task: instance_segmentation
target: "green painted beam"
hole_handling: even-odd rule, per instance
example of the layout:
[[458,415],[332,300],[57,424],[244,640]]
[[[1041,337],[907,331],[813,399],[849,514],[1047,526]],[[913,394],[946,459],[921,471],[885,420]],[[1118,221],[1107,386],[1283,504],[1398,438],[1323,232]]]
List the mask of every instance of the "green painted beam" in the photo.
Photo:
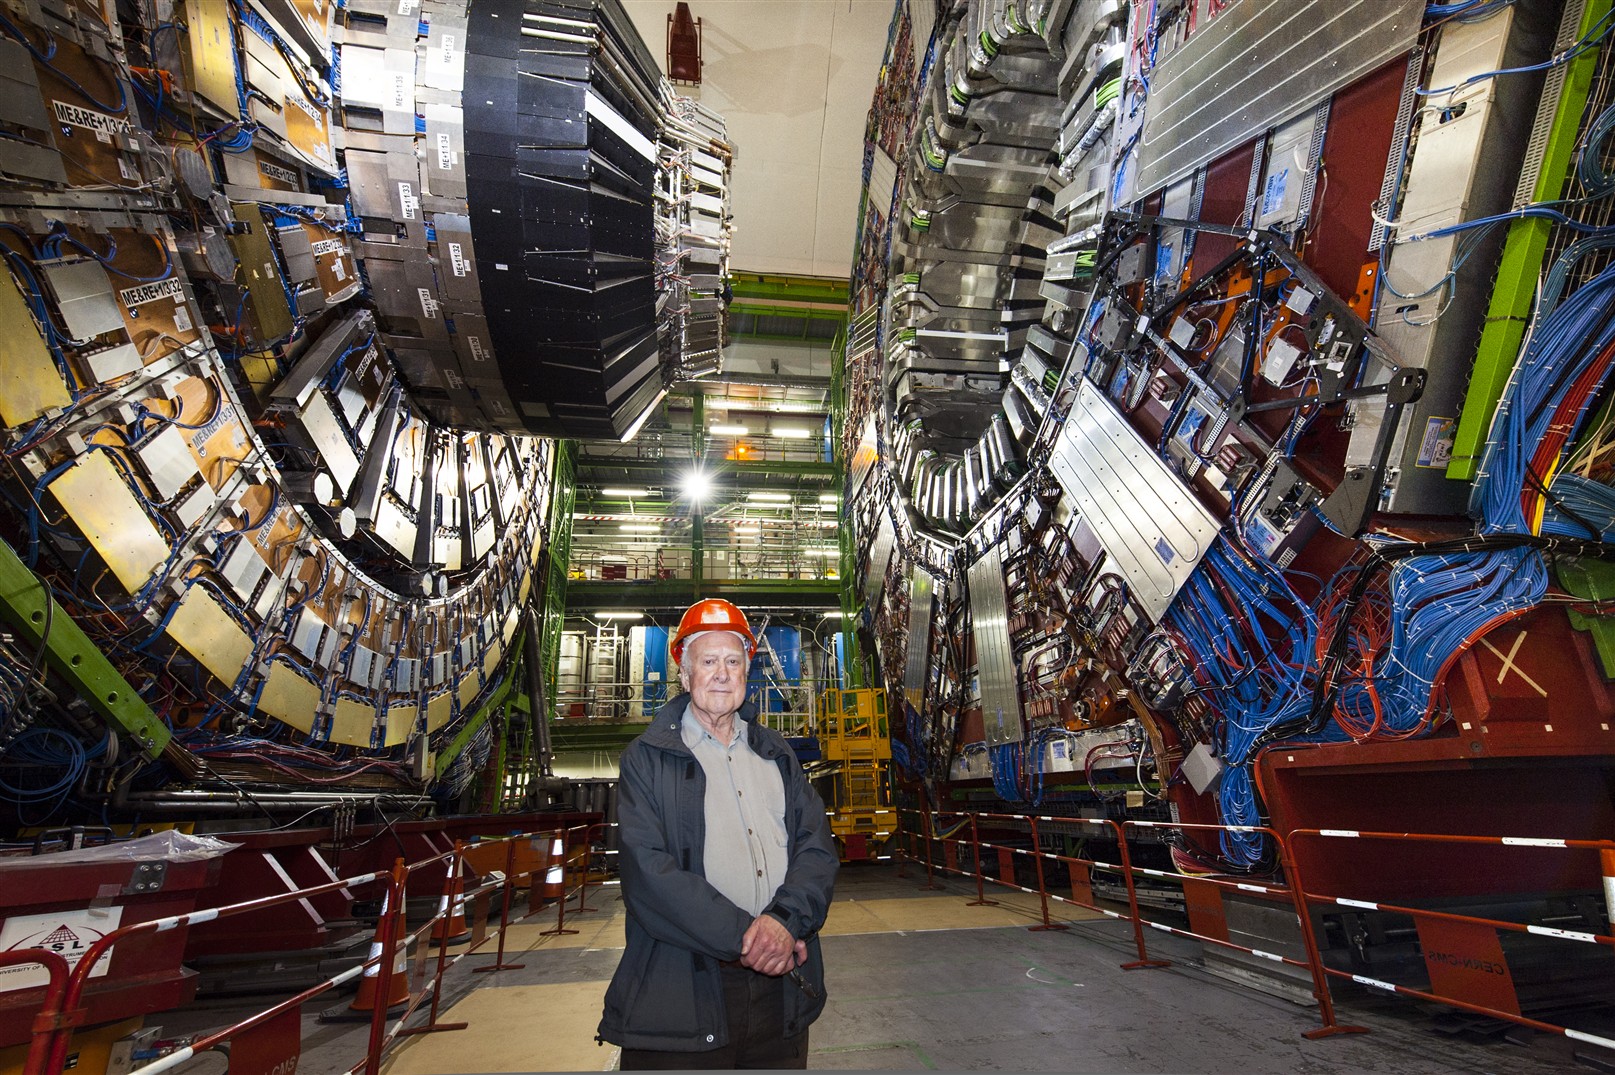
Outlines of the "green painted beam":
[[[441,778],[455,759],[463,752],[477,731],[489,721],[496,710],[503,704],[513,691],[518,678],[513,674],[523,641],[523,632],[518,629],[507,652],[510,667],[504,679],[460,730],[439,753],[434,764],[434,771],[437,777]],[[502,775],[503,767],[501,763],[497,769]],[[500,757],[502,761],[503,752],[501,743]]]
[[[792,475],[805,478],[830,479],[840,478],[841,469],[838,463],[819,461],[764,461],[743,462],[729,461],[713,462],[709,468],[715,476],[757,477],[773,475]],[[585,457],[577,460],[577,468],[582,469],[626,472],[631,475],[654,475],[671,478],[676,481],[678,476],[690,463],[685,459],[625,459],[607,458],[593,459]],[[589,477],[589,483],[604,482],[601,478]]]
[[748,603],[772,606],[804,605],[832,609],[840,605],[841,583],[836,579],[706,579],[697,586],[689,578],[660,580],[571,580],[568,585],[568,608],[575,611],[599,609],[683,609],[694,599],[711,596],[727,597],[743,607]]
[[744,301],[738,299],[730,304],[730,314],[743,313],[759,316],[793,317],[808,320],[819,320],[845,322],[847,318],[846,307],[798,306],[780,306],[768,303]]
[[45,662],[110,725],[134,739],[148,756],[157,758],[171,738],[171,732],[50,593],[46,585],[32,572],[7,542],[0,541],[0,617],[17,635],[19,650],[36,653],[43,644]]
[[776,274],[732,273],[730,279],[732,302],[740,302],[744,300],[810,302],[845,306],[849,299],[848,279]]
[[557,720],[551,725],[552,745],[557,753],[572,751],[614,751],[619,752],[648,727],[648,721],[617,723],[606,723],[595,721]]
[[[561,639],[566,603],[572,532],[572,518],[576,495],[576,445],[569,440],[556,443],[556,455],[550,519],[547,530],[548,552],[548,568],[544,582],[541,646],[543,682],[552,686],[557,682]],[[536,714],[534,719],[547,719],[549,714]]]
[[[1519,354],[1552,229],[1550,222],[1534,218],[1517,220],[1509,228],[1454,443],[1453,456],[1446,473],[1449,478],[1470,481],[1475,477],[1495,411]],[[1559,199],[1573,162],[1580,127],[1600,52],[1592,48],[1567,65],[1564,87],[1554,117],[1533,199],[1539,202]],[[1587,0],[1578,34],[1584,38],[1608,13],[1612,0]]]

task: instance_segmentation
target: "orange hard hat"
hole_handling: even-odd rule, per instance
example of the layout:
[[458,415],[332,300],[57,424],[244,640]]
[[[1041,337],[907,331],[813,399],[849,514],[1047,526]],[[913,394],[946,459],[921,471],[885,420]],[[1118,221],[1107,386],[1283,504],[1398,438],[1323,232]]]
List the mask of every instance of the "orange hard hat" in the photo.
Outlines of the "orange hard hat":
[[748,659],[755,655],[756,640],[741,610],[731,602],[717,598],[699,600],[685,611],[670,644],[670,652],[675,663],[680,661],[687,640],[693,635],[708,631],[729,631],[740,635],[745,639]]

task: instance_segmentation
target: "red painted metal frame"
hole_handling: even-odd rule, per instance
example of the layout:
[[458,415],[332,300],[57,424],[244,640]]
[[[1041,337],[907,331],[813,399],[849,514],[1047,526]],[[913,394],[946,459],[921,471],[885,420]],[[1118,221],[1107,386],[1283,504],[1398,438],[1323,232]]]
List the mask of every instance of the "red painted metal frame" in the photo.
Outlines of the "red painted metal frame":
[[[1048,893],[1039,870],[1041,893],[999,878],[988,876],[980,868],[980,848],[985,847],[1014,854],[1034,855],[1028,850],[980,842],[978,829],[972,824],[972,843],[976,851],[976,869],[972,871],[942,867],[947,871],[966,877],[974,877],[978,883],[978,900],[966,904],[972,906],[995,903],[979,898],[984,880],[1041,896],[1043,925],[1050,925],[1046,904],[1049,898],[1093,911],[1110,918],[1132,922],[1139,959],[1122,965],[1123,969],[1169,966],[1168,962],[1151,959],[1146,948],[1132,882],[1130,861],[1120,829],[1115,822],[1105,819],[1042,817],[1044,821],[1091,825],[1110,829],[1117,839],[1123,861],[1129,863],[1126,868],[1099,861],[1065,856],[1047,856],[1040,852],[1035,853],[1038,858],[1046,857],[1087,866],[1099,866],[1119,872],[1126,881],[1129,897],[1129,914],[1123,914],[1095,904]],[[926,827],[926,858],[928,871],[932,868],[930,846],[933,840],[946,844],[954,841],[951,836],[935,837],[931,812],[898,810],[899,820],[903,814],[919,814]],[[937,815],[965,818],[972,822],[982,818],[1000,820],[1027,820],[1031,815],[1011,815],[968,812]],[[932,880],[925,888],[941,888]],[[962,821],[958,828],[963,828],[966,822]]]
[[[1350,830],[1308,829],[1290,832],[1289,840],[1337,839],[1404,842],[1422,845],[1444,844],[1452,845],[1597,852],[1602,862],[1608,854],[1615,853],[1615,841],[1380,832]],[[1307,903],[1326,903],[1358,910],[1369,910],[1403,914],[1418,919],[1450,922],[1555,938],[1615,948],[1615,937],[1365,900],[1306,892],[1299,878],[1291,878],[1295,891]],[[1605,1038],[1512,1013],[1327,967],[1319,960],[1319,967],[1326,975],[1346,979],[1374,989],[1434,1002],[1569,1038],[1615,1050],[1615,1039]]]
[[37,964],[45,968],[48,978],[41,1008],[33,1020],[29,1050],[24,1063],[23,1075],[44,1075],[55,1038],[67,1035],[76,1021],[65,1016],[63,1004],[70,970],[66,960],[55,952],[29,949],[16,951],[0,952],[0,966],[17,966]]
[[[1246,952],[1268,960],[1308,969],[1313,982],[1313,990],[1323,1026],[1303,1033],[1304,1037],[1317,1038],[1346,1033],[1366,1033],[1366,1028],[1337,1022],[1312,921],[1286,841],[1272,829],[1260,826],[1225,826],[1153,821],[1126,821],[1122,828],[1221,831],[1263,835],[1272,841],[1278,851],[1281,868],[1290,870],[1288,887],[1226,880],[1208,876],[1196,877],[1195,880],[1230,889],[1287,900],[1295,910],[1307,958],[1305,962],[1239,945],[1230,941],[1153,922],[1148,923],[1152,928],[1223,947]],[[1182,875],[1146,868],[1128,866],[1137,872],[1167,880],[1182,881]]]
[[[167,918],[191,910],[218,875],[220,858],[165,863],[159,889],[137,889],[136,869],[145,864],[128,861],[53,864],[49,854],[25,860],[25,866],[12,863],[0,888],[0,919],[86,908],[104,901],[104,894],[112,892],[111,904],[121,907],[122,922]],[[182,965],[186,934],[182,931],[141,935],[111,955],[105,973],[86,982],[72,1006],[86,1009],[85,1022],[109,1022],[185,1004],[194,997],[198,975]],[[38,1004],[37,990],[18,990],[0,994],[0,1044],[11,1046],[30,1040],[29,1012]]]
[[[83,1005],[91,968],[108,952],[146,936],[174,933],[207,922],[263,913],[295,901],[317,898],[346,889],[379,884],[386,888],[388,910],[377,920],[378,955],[237,1023],[197,1039],[187,1047],[148,1066],[149,1071],[165,1070],[291,1011],[308,1000],[376,968],[378,997],[390,996],[395,954],[412,940],[421,942],[454,907],[441,908],[415,931],[408,929],[406,895],[411,875],[435,873],[432,867],[447,864],[454,870],[464,861],[465,843],[457,840],[452,850],[407,864],[399,857],[386,873],[367,873],[257,899],[129,924],[109,933],[93,944],[73,969],[56,953],[31,951],[0,954],[0,964],[43,963],[52,977],[33,1025],[34,1036],[25,1075],[60,1075],[65,1066],[72,1028],[87,1021]],[[439,946],[436,969],[429,984],[411,995],[409,1006],[387,1029],[389,1016],[385,1004],[372,1009],[366,1056],[350,1070],[376,1075],[387,1048],[401,1035],[463,1029],[466,1024],[438,1021],[442,978],[449,967],[487,942],[486,936],[450,959],[446,946]],[[514,969],[503,962],[505,933],[510,923],[510,893],[523,875],[508,872],[500,883],[506,890],[500,920],[497,963],[488,970]],[[407,1028],[403,1025],[431,993],[429,1018],[424,1026]],[[603,825],[597,823],[542,830],[546,843],[557,832],[589,834]],[[493,839],[509,842],[506,863],[514,862],[514,842],[534,836],[529,832]],[[481,885],[464,895],[468,903],[488,891],[492,885]],[[562,915],[568,895],[557,902]]]

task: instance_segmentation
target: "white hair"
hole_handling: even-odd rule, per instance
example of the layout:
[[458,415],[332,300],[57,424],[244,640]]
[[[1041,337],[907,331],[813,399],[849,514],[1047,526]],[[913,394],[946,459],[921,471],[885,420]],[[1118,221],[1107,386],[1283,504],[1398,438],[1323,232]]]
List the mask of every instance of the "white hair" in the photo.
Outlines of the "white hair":
[[690,645],[698,636],[706,634],[728,634],[738,640],[743,651],[749,655],[751,651],[751,643],[744,635],[737,631],[706,630],[694,633],[685,640],[680,659],[678,663],[682,673],[683,667],[683,655],[688,654]]

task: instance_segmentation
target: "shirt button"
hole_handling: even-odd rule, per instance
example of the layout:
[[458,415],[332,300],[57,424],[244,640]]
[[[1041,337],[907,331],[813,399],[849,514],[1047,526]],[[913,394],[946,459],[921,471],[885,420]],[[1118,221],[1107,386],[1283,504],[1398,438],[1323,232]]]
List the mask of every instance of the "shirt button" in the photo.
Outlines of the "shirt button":
[[756,871],[758,877],[762,877],[764,872],[760,869]]
[[710,1042],[714,1041],[714,1035],[708,1034],[706,1037],[706,1041],[710,1043]]
[[753,830],[751,828],[747,828],[747,832],[748,836],[753,834]]

